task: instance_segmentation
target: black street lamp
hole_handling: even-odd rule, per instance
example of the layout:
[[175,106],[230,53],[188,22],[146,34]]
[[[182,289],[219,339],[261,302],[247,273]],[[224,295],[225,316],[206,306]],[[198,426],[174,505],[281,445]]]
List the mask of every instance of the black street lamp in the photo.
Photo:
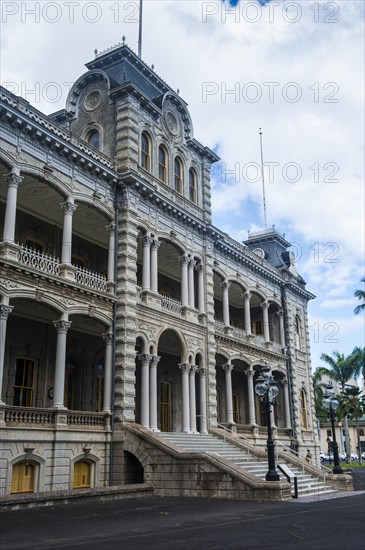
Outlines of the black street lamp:
[[333,440],[332,444],[333,450],[334,463],[333,474],[343,474],[343,471],[339,464],[338,444],[336,438],[334,419],[335,413],[338,408],[339,404],[334,390],[332,384],[328,384],[325,393],[323,397],[323,406],[328,412],[330,416],[332,431],[332,436]]
[[265,405],[267,419],[268,435],[267,443],[268,457],[268,471],[266,475],[266,481],[279,481],[280,479],[275,467],[274,442],[272,438],[271,413],[271,405],[275,403],[275,400],[279,392],[278,388],[275,383],[275,381],[268,366],[263,366],[255,384],[255,391],[259,398]]

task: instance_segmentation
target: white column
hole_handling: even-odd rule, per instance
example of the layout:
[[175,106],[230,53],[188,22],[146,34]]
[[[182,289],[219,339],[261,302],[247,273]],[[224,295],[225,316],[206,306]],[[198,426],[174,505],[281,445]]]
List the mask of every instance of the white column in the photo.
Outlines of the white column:
[[150,426],[151,430],[155,431],[155,432],[159,431],[157,424],[157,367],[160,357],[158,356],[152,356],[150,367]]
[[205,311],[204,296],[204,272],[203,265],[198,265],[196,268],[198,275],[198,305],[199,313],[203,313]]
[[189,260],[187,256],[185,255],[184,255],[180,257],[181,267],[181,302],[183,306],[187,306],[189,302],[188,285],[188,264]]
[[107,333],[103,333],[102,336],[105,342],[105,353],[104,376],[104,381],[103,404],[103,412],[107,413],[111,413],[111,403],[112,381],[112,361],[113,339],[113,335],[112,331]]
[[207,426],[207,418],[206,414],[207,410],[206,387],[206,375],[207,369],[203,367],[199,367],[198,371],[200,378],[200,434],[204,434],[208,433]]
[[255,407],[254,386],[253,381],[254,374],[253,370],[249,369],[245,371],[245,373],[247,377],[248,391],[248,404],[249,420],[249,424],[251,425],[255,425],[257,424],[256,420]]
[[226,408],[227,406],[226,415],[226,420],[228,424],[234,424],[233,415],[233,408],[232,385],[232,372],[233,366],[229,363],[222,366],[225,373],[226,391]]
[[17,205],[17,193],[18,187],[21,182],[23,178],[19,174],[12,172],[4,177],[5,184],[7,182],[7,195],[5,215],[3,233],[3,242],[14,242],[15,236],[16,207]]
[[263,313],[263,324],[264,336],[265,342],[269,342],[270,340],[269,328],[268,311],[269,305],[267,301],[265,299],[265,301],[261,303],[261,305]]
[[245,327],[246,335],[249,335],[248,336],[252,334],[251,325],[250,303],[251,294],[248,290],[243,294],[244,298],[244,307],[245,323]]
[[108,266],[107,283],[115,283],[114,276],[115,278],[115,231],[116,223],[111,223],[105,226],[106,231],[109,233],[108,254]]
[[189,385],[190,407],[190,429],[192,433],[197,433],[196,420],[196,398],[195,375],[198,367],[192,364],[189,373]]
[[285,418],[285,426],[287,429],[291,429],[290,407],[289,395],[288,386],[288,380],[283,378],[282,382],[284,391],[284,398]]
[[53,407],[60,409],[65,408],[64,403],[65,366],[66,360],[66,349],[67,333],[71,325],[70,321],[63,319],[53,322],[57,332],[57,345],[56,349],[55,372]]
[[151,286],[150,285],[150,278],[151,280],[150,271],[150,259],[151,255],[150,250],[152,240],[149,236],[145,236],[142,240],[143,246],[143,255],[142,278],[142,290],[150,290]]
[[279,318],[279,328],[280,340],[280,344],[283,348],[285,345],[285,340],[284,321],[284,317],[283,310],[279,310],[277,314]]
[[138,357],[140,361],[141,365],[141,390],[140,419],[140,423],[145,427],[149,428],[149,371],[149,367],[151,359],[151,355],[141,354]]
[[158,249],[160,245],[160,243],[155,239],[152,240],[151,249],[151,291],[158,293]]
[[223,302],[223,321],[225,326],[230,326],[229,302],[229,290],[230,284],[228,281],[224,281],[221,285],[222,286]]
[[190,433],[190,424],[189,401],[189,373],[191,366],[188,364],[179,364],[179,367],[182,373],[182,432],[186,433]]
[[195,306],[195,299],[194,278],[194,273],[195,261],[191,258],[188,265],[188,302],[190,307],[194,308]]
[[61,264],[71,265],[72,247],[72,220],[73,214],[77,207],[74,203],[73,198],[69,196],[68,200],[60,204],[60,206],[64,211],[63,230],[62,245],[62,249]]
[[1,400],[2,392],[3,379],[4,365],[5,350],[6,338],[6,330],[8,317],[14,308],[4,303],[0,305],[0,404],[6,404]]

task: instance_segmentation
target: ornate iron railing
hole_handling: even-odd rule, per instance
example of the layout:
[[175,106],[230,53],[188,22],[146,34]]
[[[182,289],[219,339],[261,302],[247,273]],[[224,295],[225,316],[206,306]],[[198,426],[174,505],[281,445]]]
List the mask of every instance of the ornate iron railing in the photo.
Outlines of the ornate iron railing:
[[17,258],[20,264],[24,265],[51,275],[59,275],[60,271],[60,262],[58,258],[44,254],[29,247],[24,246],[20,246],[17,254]]
[[170,297],[161,295],[161,307],[163,310],[181,315],[182,311],[182,303]]
[[76,282],[80,284],[88,287],[94,290],[103,292],[107,292],[107,280],[105,276],[96,273],[80,267],[78,267],[75,274]]

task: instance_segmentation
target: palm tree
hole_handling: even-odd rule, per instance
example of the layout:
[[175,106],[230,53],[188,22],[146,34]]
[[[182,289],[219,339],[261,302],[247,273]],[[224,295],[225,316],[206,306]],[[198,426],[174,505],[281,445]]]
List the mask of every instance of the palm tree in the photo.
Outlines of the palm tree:
[[352,355],[354,355],[355,361],[359,366],[360,371],[364,380],[365,380],[365,347],[360,347],[358,346],[353,349]]
[[322,377],[321,366],[315,370],[312,378],[313,382],[314,399],[315,403],[316,416],[318,420],[323,420],[327,418],[327,412],[323,406],[323,397],[326,386],[322,381]]
[[[361,303],[355,307],[354,312],[357,315],[361,313],[365,308],[365,290],[361,290],[359,289],[355,291],[354,295],[357,299],[361,301]],[[361,279],[361,282],[365,283],[365,277]]]
[[[340,386],[341,394],[345,393],[345,387],[348,381],[352,378],[357,378],[361,370],[361,365],[359,359],[359,355],[353,352],[348,356],[346,357],[338,351],[333,351],[332,356],[322,353],[320,357],[322,361],[328,364],[330,368],[320,367],[317,369],[321,374],[329,377],[333,381],[338,382]],[[346,461],[350,463],[350,442],[347,417],[345,414],[344,418],[345,428],[344,427],[345,437]]]
[[338,410],[338,415],[340,418],[346,416],[351,419],[355,419],[356,425],[357,441],[357,445],[359,456],[359,464],[361,464],[361,452],[362,452],[360,440],[359,425],[359,420],[365,413],[365,398],[361,394],[361,390],[356,387],[349,387],[345,388],[345,392],[341,395],[340,404]]

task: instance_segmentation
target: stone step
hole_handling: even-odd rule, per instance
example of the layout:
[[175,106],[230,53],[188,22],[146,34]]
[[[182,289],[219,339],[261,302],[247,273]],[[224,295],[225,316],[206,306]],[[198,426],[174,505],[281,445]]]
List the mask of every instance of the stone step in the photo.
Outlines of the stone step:
[[[161,433],[160,436],[166,439],[188,452],[205,452],[214,453],[232,462],[237,468],[246,470],[260,479],[265,479],[267,471],[267,459],[259,459],[251,454],[246,450],[237,446],[230,442],[222,440],[218,436],[210,434],[203,434]],[[318,496],[318,494],[331,494],[334,492],[331,488],[327,488],[322,481],[311,475],[306,473],[301,469],[282,459],[281,463],[287,464],[293,473],[297,476],[298,492],[300,496]],[[285,481],[286,477],[278,471],[281,480]]]

